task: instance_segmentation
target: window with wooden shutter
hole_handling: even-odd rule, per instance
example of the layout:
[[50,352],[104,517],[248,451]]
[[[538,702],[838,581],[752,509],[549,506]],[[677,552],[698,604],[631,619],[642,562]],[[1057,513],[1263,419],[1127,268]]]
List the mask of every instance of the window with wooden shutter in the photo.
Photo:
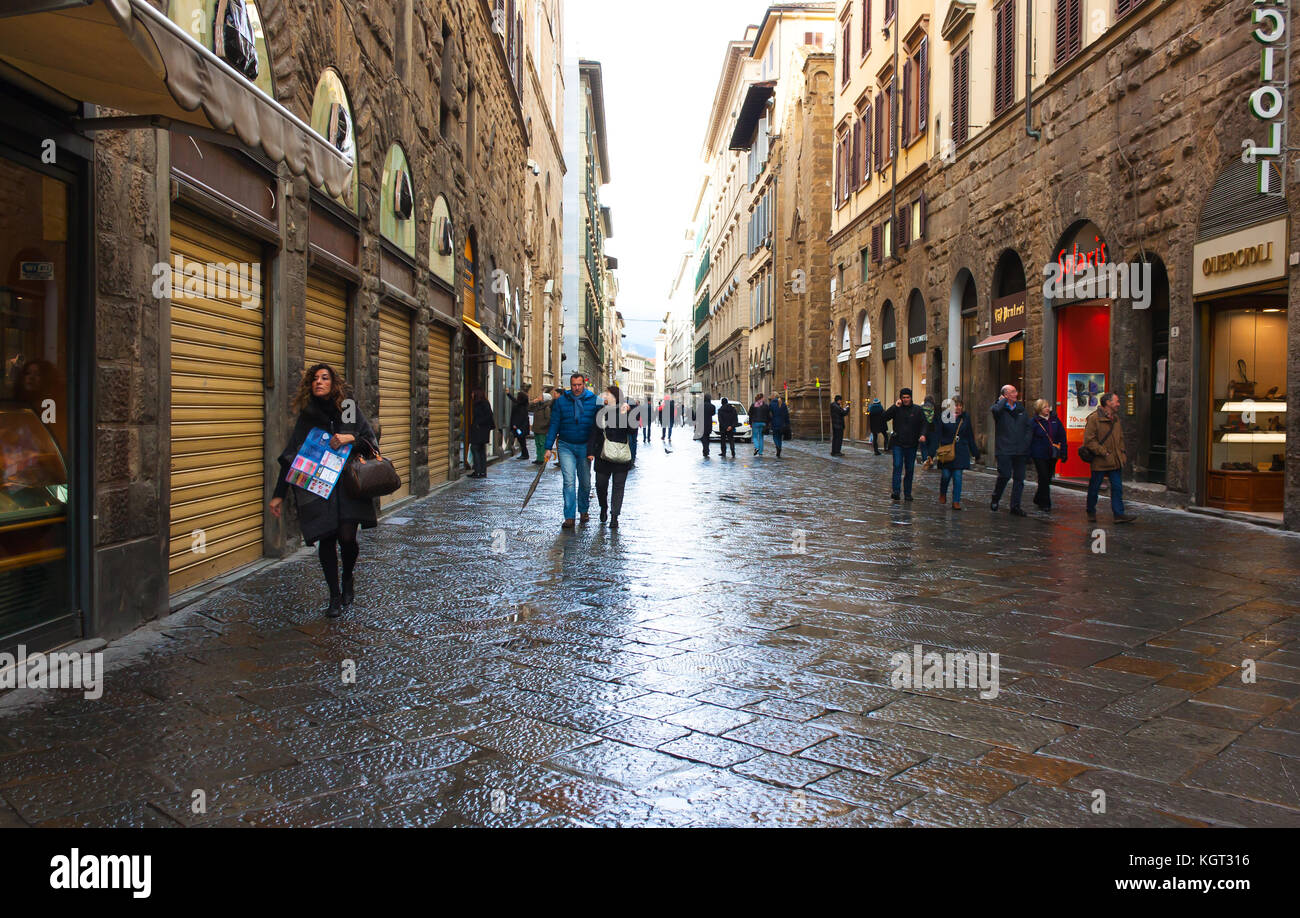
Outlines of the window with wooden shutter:
[[907,247],[910,242],[910,205],[904,204],[898,211],[896,217],[896,225],[898,226],[899,240],[899,244],[903,247]]
[[861,185],[862,177],[860,170],[862,138],[862,122],[854,123],[853,136],[851,182],[852,188],[856,189]]
[[1081,49],[1082,15],[1082,0],[1055,0],[1055,36],[1054,65],[1060,66],[1076,55]]
[[897,9],[897,0],[885,0],[885,23],[888,23],[894,19]]
[[873,106],[869,103],[864,110],[861,122],[863,129],[863,151],[862,162],[863,184],[869,183],[872,170],[872,154],[873,146],[872,142],[873,126]]
[[1015,7],[1014,0],[1004,0],[995,10],[994,95],[994,115],[1002,114],[1014,101],[1015,95],[1014,45],[1015,29]]
[[883,134],[884,112],[884,98],[883,93],[878,93],[876,97],[875,108],[874,133],[875,137],[875,158],[874,163],[875,171],[879,172],[883,170],[884,142]]
[[882,226],[879,222],[871,226],[871,243],[870,248],[872,261],[878,263],[881,261],[881,244]]
[[924,191],[922,191],[916,203],[917,215],[917,230],[916,237],[923,240],[926,236],[927,200]]
[[926,133],[928,118],[928,86],[930,79],[928,52],[928,38],[923,36],[921,39],[918,51],[918,103],[917,134],[922,135]]
[[888,130],[889,136],[888,161],[892,161],[897,153],[898,138],[896,106],[897,82],[891,79],[890,85],[887,91],[889,110]]
[[851,38],[852,32],[851,25],[851,21],[846,20],[843,26],[842,33],[842,84],[847,85],[850,79],[851,47]]
[[1145,0],[1116,0],[1116,19],[1123,17],[1142,4]]
[[967,141],[969,134],[969,85],[968,81],[969,65],[969,44],[959,50],[952,58],[952,141],[955,146],[960,146]]
[[842,202],[842,196],[840,192],[840,188],[843,182],[844,165],[842,158],[842,144],[837,142],[835,148],[835,159],[834,199],[837,209]]
[[862,47],[861,55],[864,60],[870,51],[871,45],[871,0],[862,0]]
[[903,66],[901,112],[901,133],[905,144],[911,135],[911,113],[909,109],[910,97],[910,86],[913,70],[911,59],[905,59]]

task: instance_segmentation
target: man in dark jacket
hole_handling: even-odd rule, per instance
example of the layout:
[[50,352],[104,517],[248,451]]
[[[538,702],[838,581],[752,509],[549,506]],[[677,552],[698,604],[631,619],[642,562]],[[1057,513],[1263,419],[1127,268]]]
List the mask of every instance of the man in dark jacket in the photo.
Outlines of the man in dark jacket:
[[661,440],[666,439],[671,444],[672,430],[676,422],[675,403],[671,396],[666,395],[659,408],[659,422],[661,426]]
[[843,397],[836,394],[830,407],[830,420],[832,436],[830,456],[841,456],[845,422],[848,410],[843,404]]
[[520,450],[519,460],[528,460],[527,437],[530,432],[529,417],[529,397],[526,389],[522,389],[514,395],[510,416],[510,426],[518,443]]
[[925,430],[927,422],[923,410],[913,403],[911,388],[902,388],[897,403],[884,412],[884,419],[893,425],[892,449],[893,457],[892,500],[899,501],[901,482],[903,498],[907,501],[912,501],[912,486],[917,449],[926,442]]
[[994,420],[995,448],[998,472],[990,509],[996,512],[1008,481],[1013,481],[1011,495],[1011,514],[1022,517],[1027,515],[1021,507],[1021,503],[1032,436],[1032,421],[1023,403],[1018,402],[1018,391],[1014,385],[1005,385],[1001,391],[1001,396],[991,409]]
[[781,456],[782,443],[790,424],[790,416],[787,404],[777,396],[773,396],[770,402],[770,420],[772,433],[777,456]]
[[550,459],[554,451],[558,453],[563,477],[564,529],[573,529],[575,525],[575,511],[581,514],[581,522],[587,523],[591,484],[591,467],[586,458],[588,442],[600,402],[595,393],[586,389],[584,374],[573,373],[570,380],[571,388],[555,401],[552,410],[547,442],[546,462]]
[[729,445],[733,459],[735,455],[735,444],[734,435],[739,422],[738,410],[724,396],[717,411],[717,418],[721,443],[721,455],[725,457]]
[[884,408],[878,398],[873,398],[868,411],[869,426],[874,455],[882,455],[879,444],[883,439],[887,445],[886,431],[886,424],[884,418]]
[[710,457],[710,437],[712,429],[712,423],[716,413],[716,409],[712,403],[709,395],[706,393],[701,396],[702,400],[696,418],[696,428],[702,443],[703,455],[706,459]]

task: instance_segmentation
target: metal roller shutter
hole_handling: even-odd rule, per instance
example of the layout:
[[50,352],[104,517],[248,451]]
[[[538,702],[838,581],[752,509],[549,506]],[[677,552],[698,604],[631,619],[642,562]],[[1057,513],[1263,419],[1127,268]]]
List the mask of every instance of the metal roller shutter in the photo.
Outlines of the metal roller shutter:
[[325,363],[346,376],[346,352],[345,347],[347,308],[347,287],[314,274],[308,274],[306,289],[305,368],[320,363]]
[[402,488],[381,500],[381,506],[410,495],[412,402],[411,395],[411,328],[409,314],[398,308],[380,306],[379,387],[379,422],[381,426],[381,454],[392,462],[402,482]]
[[[173,294],[171,306],[171,453],[169,590],[173,593],[262,558],[264,469],[263,294],[260,282],[260,245],[192,214],[172,212]],[[246,308],[239,291],[205,286],[203,293],[184,293],[185,270],[195,265],[204,270],[210,265],[259,265],[258,283],[250,284],[252,308]],[[181,258],[181,273],[176,271],[176,257]]]
[[450,439],[451,383],[451,333],[447,330],[433,326],[430,330],[428,349],[429,383],[429,441],[428,446],[430,485],[434,486],[448,481]]

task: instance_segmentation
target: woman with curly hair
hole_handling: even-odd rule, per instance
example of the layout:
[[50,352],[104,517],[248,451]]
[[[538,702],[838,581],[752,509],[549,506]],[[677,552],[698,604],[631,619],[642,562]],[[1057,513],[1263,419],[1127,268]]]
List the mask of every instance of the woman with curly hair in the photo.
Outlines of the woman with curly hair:
[[[358,528],[374,528],[377,524],[375,500],[351,497],[340,479],[327,500],[300,487],[293,488],[304,542],[309,545],[318,543],[318,554],[330,595],[327,617],[335,618],[352,605],[354,596],[353,569],[359,553]],[[298,417],[287,446],[279,457],[281,472],[269,508],[278,519],[289,484],[286,477],[293,461],[312,429],[319,428],[331,434],[330,447],[336,450],[353,443],[353,457],[359,449],[366,457],[378,455],[377,441],[371,426],[351,399],[343,377],[327,364],[321,363],[307,369],[294,402]],[[338,559],[340,552],[343,560],[342,582],[340,588]]]

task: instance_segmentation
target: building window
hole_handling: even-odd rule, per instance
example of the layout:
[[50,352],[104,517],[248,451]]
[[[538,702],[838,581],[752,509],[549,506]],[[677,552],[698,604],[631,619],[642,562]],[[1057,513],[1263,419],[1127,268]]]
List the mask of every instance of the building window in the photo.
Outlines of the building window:
[[1054,64],[1059,67],[1077,54],[1081,48],[1082,14],[1082,0],[1055,0],[1055,35]]
[[860,122],[862,126],[862,154],[859,167],[861,171],[860,182],[864,187],[870,181],[872,169],[873,131],[873,106],[869,103],[862,112]]
[[846,19],[842,27],[842,64],[841,73],[842,85],[847,86],[850,78],[851,48],[851,38],[852,32],[850,19]]
[[897,0],[885,0],[884,19],[885,24],[887,24],[895,18],[897,10]]
[[1142,4],[1145,0],[1116,0],[1116,19],[1123,17]]
[[951,129],[953,146],[960,146],[969,139],[969,44],[966,44],[952,56],[952,110]]
[[886,257],[893,257],[897,254],[893,232],[894,219],[884,220],[882,232],[884,253]]
[[864,61],[871,49],[871,0],[862,0],[862,47],[861,56]]
[[903,70],[902,91],[902,132],[903,142],[906,147],[925,134],[928,118],[928,90],[929,78],[928,39],[923,33],[913,47],[908,48]]
[[869,276],[869,271],[868,266],[870,258],[870,246],[866,246],[860,250],[861,270],[861,276],[860,280],[863,284],[867,283]]
[[1015,0],[1004,0],[995,8],[994,39],[994,116],[999,115],[1013,104],[1015,97]]

